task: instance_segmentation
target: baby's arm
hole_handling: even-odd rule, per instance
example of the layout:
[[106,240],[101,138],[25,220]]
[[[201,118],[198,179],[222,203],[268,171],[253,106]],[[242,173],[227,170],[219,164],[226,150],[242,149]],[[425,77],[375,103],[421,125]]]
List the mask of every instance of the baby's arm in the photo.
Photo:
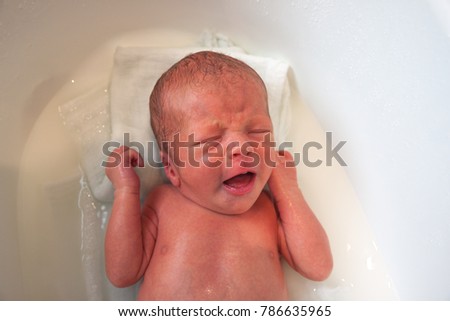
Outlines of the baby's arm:
[[143,160],[136,151],[123,146],[113,151],[108,161],[109,165],[106,169],[106,174],[115,187],[113,208],[106,232],[105,245],[105,260],[107,276],[115,286],[124,287],[134,284],[141,278],[149,262],[154,247],[157,225],[156,215],[149,205],[144,206],[141,215],[140,194],[140,185],[139,178],[132,167],[143,166]]
[[293,165],[293,158],[291,154],[286,152],[278,152],[277,163],[269,180],[269,186],[275,201],[275,205],[279,214],[279,241],[281,252],[291,267],[304,276],[310,279],[318,281],[326,279],[331,272],[333,263],[332,257],[327,235],[316,217],[307,204],[298,186],[295,167],[285,165],[289,162]]

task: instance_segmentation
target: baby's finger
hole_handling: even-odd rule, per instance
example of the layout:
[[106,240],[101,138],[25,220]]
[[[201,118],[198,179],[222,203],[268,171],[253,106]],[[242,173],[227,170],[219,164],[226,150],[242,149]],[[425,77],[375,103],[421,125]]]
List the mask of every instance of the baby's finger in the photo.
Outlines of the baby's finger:
[[289,162],[293,161],[293,156],[289,151],[285,150],[279,150],[277,151],[277,155],[279,159],[280,160],[285,162]]
[[129,148],[125,146],[121,146],[117,148],[116,148],[109,154],[106,162],[105,163],[105,167],[108,168],[114,168],[120,166],[123,162],[123,155],[125,150]]
[[123,154],[124,158],[124,166],[127,167],[144,167],[144,162],[142,158],[139,153],[135,150],[126,146],[124,146],[124,150]]
[[276,151],[277,162],[278,166],[287,167],[295,167],[294,157],[293,156],[289,151],[283,150],[278,150],[280,151]]
[[132,149],[127,146],[120,146],[112,151],[109,155],[105,167],[109,168],[120,167],[128,168],[131,167],[144,167],[144,162],[138,152]]

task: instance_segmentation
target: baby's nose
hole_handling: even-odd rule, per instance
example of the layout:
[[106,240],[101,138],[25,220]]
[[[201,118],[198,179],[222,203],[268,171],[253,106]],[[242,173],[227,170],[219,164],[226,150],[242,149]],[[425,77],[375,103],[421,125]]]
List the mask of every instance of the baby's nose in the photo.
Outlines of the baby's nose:
[[230,158],[235,157],[242,154],[241,146],[240,142],[236,141],[231,141],[227,146],[226,150],[227,152],[227,156]]
[[248,156],[251,151],[254,150],[256,142],[252,142],[242,135],[236,135],[233,139],[227,142],[226,149],[226,154],[228,158],[234,158],[240,156]]

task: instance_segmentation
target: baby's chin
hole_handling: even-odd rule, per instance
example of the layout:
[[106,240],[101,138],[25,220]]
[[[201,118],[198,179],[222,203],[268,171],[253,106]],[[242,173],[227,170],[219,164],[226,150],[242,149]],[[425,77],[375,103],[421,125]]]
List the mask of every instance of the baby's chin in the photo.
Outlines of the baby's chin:
[[253,202],[251,205],[247,206],[236,206],[228,207],[224,209],[219,212],[217,211],[219,214],[226,215],[241,215],[247,212],[251,209],[254,204]]
[[218,200],[214,201],[202,199],[195,199],[191,198],[187,195],[183,195],[191,201],[195,203],[199,206],[208,210],[214,213],[222,215],[240,215],[245,213],[251,209],[254,205],[260,194],[260,192],[256,197],[253,195],[246,195],[227,200]]

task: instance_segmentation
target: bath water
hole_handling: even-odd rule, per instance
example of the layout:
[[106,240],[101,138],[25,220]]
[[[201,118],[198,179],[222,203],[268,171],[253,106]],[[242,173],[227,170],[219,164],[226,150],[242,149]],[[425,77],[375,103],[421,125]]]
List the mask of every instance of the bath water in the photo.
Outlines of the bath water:
[[[26,145],[20,166],[18,223],[26,299],[100,299],[117,298],[117,293],[106,281],[101,265],[103,252],[89,245],[102,239],[102,226],[107,208],[92,198],[83,182],[79,164],[80,157],[58,112],[58,106],[95,88],[103,88],[106,92],[113,63],[114,50],[118,46],[141,46],[164,47],[197,46],[200,35],[171,30],[142,30],[118,36],[99,46],[77,66],[70,66],[71,73],[64,76],[59,89],[53,93],[53,98],[44,109],[35,123]],[[286,276],[291,300],[395,299],[397,294],[385,268],[382,257],[377,249],[363,211],[343,167],[337,165],[312,168],[300,164],[298,168],[299,184],[307,200],[328,233],[334,257],[334,269],[329,279],[323,282],[314,282],[304,279],[285,265]],[[295,122],[288,139],[293,142],[293,151],[300,152],[305,143],[315,141],[325,146],[325,132],[299,96],[297,88],[292,88],[292,118]],[[90,221],[80,209],[80,202],[90,205],[91,214],[97,218]],[[259,50],[249,54],[264,55],[264,45]],[[97,261],[87,261],[87,257],[98,257]],[[238,44],[245,50],[245,44]],[[315,155],[311,154],[309,159],[314,159]]]

